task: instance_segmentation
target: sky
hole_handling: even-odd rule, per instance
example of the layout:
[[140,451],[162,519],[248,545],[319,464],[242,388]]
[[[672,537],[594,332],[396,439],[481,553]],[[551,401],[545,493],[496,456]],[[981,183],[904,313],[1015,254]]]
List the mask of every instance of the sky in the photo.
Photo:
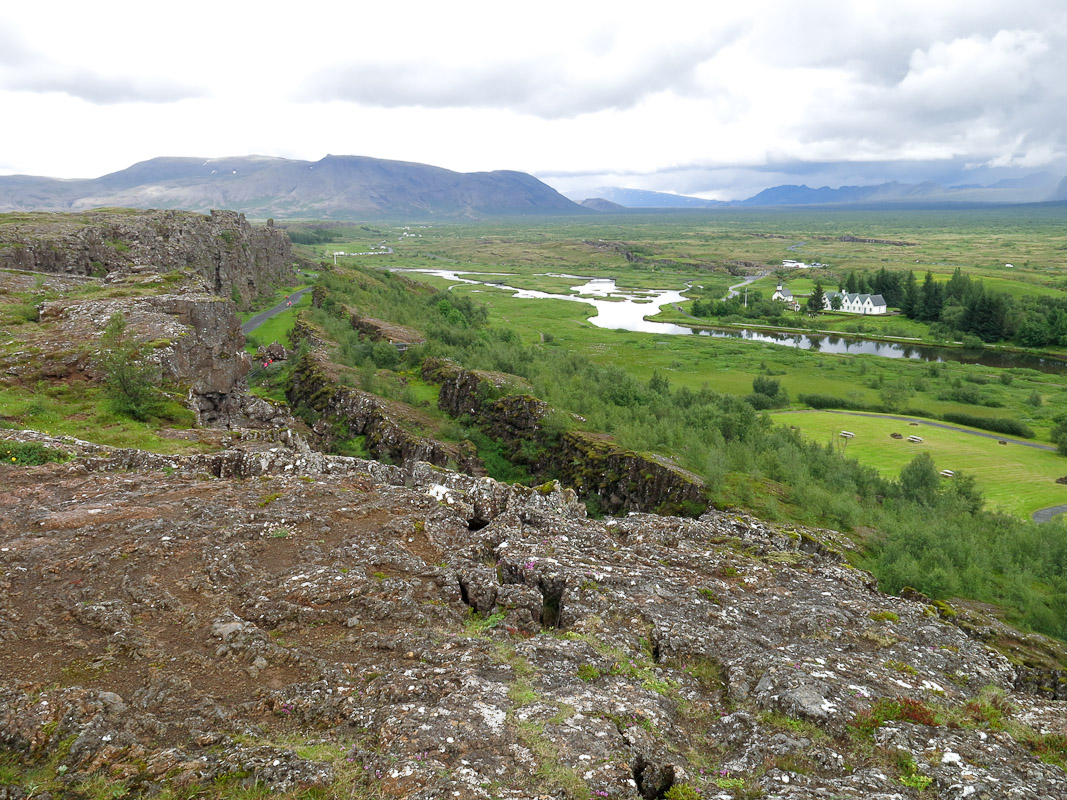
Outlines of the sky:
[[174,3],[54,1],[0,5],[0,173],[93,178],[157,156],[221,157],[257,154],[315,161],[327,155],[359,155],[426,163],[462,172],[507,169],[529,172],[562,192],[618,186],[736,200],[781,183],[839,186],[898,180],[979,183],[1041,171],[1067,176],[1067,4],[1060,0],[768,0],[632,3],[625,0],[364,3],[190,0]]

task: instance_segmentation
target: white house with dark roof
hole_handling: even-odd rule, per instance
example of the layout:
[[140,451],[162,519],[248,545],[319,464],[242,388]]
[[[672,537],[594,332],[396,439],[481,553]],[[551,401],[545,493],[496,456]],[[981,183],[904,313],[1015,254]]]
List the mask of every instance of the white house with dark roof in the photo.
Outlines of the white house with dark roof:
[[887,304],[881,294],[867,294],[842,292],[824,292],[824,310],[832,310],[833,297],[840,297],[841,305],[838,310],[842,312],[867,315],[883,315],[887,313]]
[[776,289],[770,299],[785,303],[794,310],[799,310],[799,303],[794,297],[791,291],[787,288],[779,281]]

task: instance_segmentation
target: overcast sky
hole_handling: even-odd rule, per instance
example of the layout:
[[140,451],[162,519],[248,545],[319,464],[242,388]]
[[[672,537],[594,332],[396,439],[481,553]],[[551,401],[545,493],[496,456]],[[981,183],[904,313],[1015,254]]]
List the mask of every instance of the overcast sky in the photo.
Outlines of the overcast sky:
[[174,3],[75,2],[5,3],[0,7],[0,173],[92,178],[156,156],[214,157],[257,154],[316,160],[329,153],[418,161],[461,171],[512,169],[531,172],[560,190],[624,185],[732,200],[778,183],[843,184],[922,179],[981,182],[1042,169],[1067,175],[1067,4],[1060,0],[745,0],[741,2],[534,2],[283,3],[185,0]]

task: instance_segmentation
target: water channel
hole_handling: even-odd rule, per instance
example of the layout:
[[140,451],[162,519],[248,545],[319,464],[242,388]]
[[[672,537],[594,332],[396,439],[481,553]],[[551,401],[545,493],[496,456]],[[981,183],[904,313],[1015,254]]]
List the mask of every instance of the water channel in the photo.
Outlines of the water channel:
[[593,307],[597,313],[587,319],[595,327],[667,335],[689,335],[741,339],[827,353],[852,354],[867,354],[890,358],[903,358],[933,362],[953,361],[997,368],[1028,368],[1055,374],[1067,373],[1067,362],[1059,359],[984,349],[949,348],[872,340],[860,337],[741,329],[696,329],[681,325],[645,320],[644,316],[655,314],[663,306],[679,303],[686,299],[680,290],[620,290],[613,279],[588,277],[558,273],[545,273],[547,277],[566,278],[585,282],[571,287],[572,294],[556,294],[514,287],[495,279],[511,277],[509,273],[482,273],[442,269],[395,269],[394,271],[428,274],[463,284],[480,285],[512,292],[517,299],[553,299],[584,303]]

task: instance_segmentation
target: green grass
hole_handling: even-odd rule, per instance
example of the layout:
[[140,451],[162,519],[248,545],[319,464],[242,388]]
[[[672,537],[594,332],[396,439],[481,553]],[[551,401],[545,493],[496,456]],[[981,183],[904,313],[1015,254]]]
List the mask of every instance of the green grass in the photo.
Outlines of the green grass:
[[[923,425],[914,427],[905,422],[884,418],[869,418],[814,411],[774,413],[771,418],[777,423],[796,427],[807,437],[817,442],[831,445],[863,464],[874,467],[887,477],[897,477],[902,468],[920,452],[929,452],[938,468],[964,472],[974,475],[989,507],[1026,517],[1039,508],[1067,503],[1067,486],[1055,484],[1055,479],[1067,474],[1067,459],[1051,451],[1040,450],[1012,443],[1000,446],[996,440]],[[846,440],[839,437],[841,429],[856,433],[855,438]],[[909,443],[905,438],[910,435],[920,436],[924,441],[920,444]],[[889,438],[892,432],[904,434],[904,440]]]
[[[111,412],[101,387],[89,384],[59,385],[43,386],[34,391],[10,387],[0,387],[0,427],[37,430],[56,436],[72,436],[110,447],[143,449],[160,453],[188,453],[204,451],[199,443],[162,436],[159,420],[136,421]],[[192,413],[170,401],[168,413],[185,420],[181,427],[192,427]]]

